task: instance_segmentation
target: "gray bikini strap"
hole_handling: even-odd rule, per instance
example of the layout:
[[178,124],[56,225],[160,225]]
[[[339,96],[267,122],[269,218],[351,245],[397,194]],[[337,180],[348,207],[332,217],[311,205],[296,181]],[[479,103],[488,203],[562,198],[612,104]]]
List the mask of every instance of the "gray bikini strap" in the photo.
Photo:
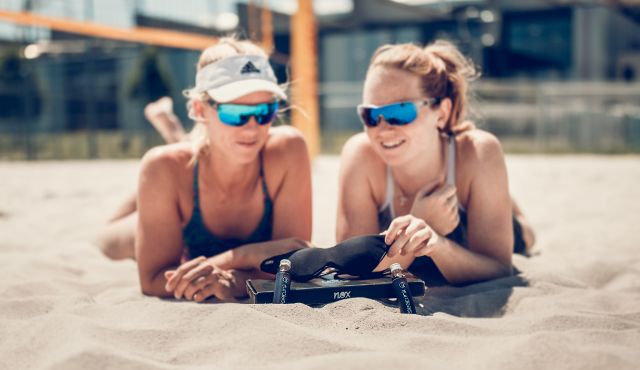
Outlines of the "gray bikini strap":
[[392,172],[390,166],[386,166],[386,191],[385,198],[384,202],[380,208],[380,212],[381,211],[388,207],[392,218],[395,218],[395,214],[393,205],[394,191],[394,184]]
[[451,134],[448,138],[447,159],[446,158],[447,164],[447,168],[446,183],[452,185],[456,184],[455,174],[456,158],[456,149],[455,136]]

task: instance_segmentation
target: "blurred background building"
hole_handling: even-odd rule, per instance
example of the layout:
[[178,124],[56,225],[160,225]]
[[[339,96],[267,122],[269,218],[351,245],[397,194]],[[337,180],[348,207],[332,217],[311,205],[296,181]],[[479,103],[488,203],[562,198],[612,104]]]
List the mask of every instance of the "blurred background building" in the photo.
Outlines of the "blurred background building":
[[[336,153],[349,135],[362,129],[355,113],[370,56],[381,44],[402,42],[427,43],[440,38],[451,40],[481,68],[483,78],[474,84],[474,118],[479,126],[497,134],[509,151],[536,152],[640,152],[640,0],[394,0],[315,0],[314,4],[317,26],[320,125],[323,151]],[[162,141],[142,116],[145,105],[162,96],[172,96],[177,114],[189,128],[181,90],[192,86],[199,50],[120,40],[16,22],[17,15],[26,14],[77,21],[120,29],[149,29],[173,31],[212,38],[231,33],[273,44],[272,62],[281,81],[288,80],[290,60],[291,15],[296,9],[296,0],[243,1],[223,0],[0,0],[0,158],[76,158],[135,157]],[[271,9],[266,18],[261,6]]]

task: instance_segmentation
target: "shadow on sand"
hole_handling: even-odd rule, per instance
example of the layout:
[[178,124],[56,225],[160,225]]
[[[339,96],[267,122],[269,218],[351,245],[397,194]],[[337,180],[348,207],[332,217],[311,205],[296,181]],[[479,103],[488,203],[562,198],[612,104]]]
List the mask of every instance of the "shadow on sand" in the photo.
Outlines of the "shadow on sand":
[[504,314],[507,303],[515,287],[529,287],[529,282],[518,274],[504,278],[463,286],[448,286],[429,287],[424,296],[415,298],[416,308],[417,313],[421,315],[431,315],[438,312],[446,313],[458,317],[499,317]]

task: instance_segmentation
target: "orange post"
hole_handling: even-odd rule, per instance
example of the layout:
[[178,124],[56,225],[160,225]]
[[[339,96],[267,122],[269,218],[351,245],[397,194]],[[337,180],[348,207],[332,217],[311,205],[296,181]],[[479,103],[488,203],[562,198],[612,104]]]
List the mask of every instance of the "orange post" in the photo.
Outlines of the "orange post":
[[258,39],[258,22],[257,11],[256,7],[255,0],[249,0],[247,4],[247,9],[248,25],[247,34],[249,39],[257,41]]
[[218,41],[216,37],[154,28],[142,27],[136,27],[129,29],[120,28],[101,25],[95,23],[78,21],[62,18],[43,16],[37,14],[26,12],[13,12],[0,10],[0,20],[22,25],[42,27],[69,33],[101,38],[170,47],[195,50],[202,50]]
[[[299,108],[292,110],[292,125],[301,130],[306,140],[311,158],[315,157],[320,152],[319,115],[317,88],[317,41],[316,26],[312,6],[312,0],[298,0],[298,9],[291,19],[291,55],[292,83],[292,103]],[[303,109],[302,113],[297,109]]]
[[261,13],[261,42],[262,46],[268,53],[272,53],[274,50],[274,41],[273,30],[272,13],[269,4],[269,0],[263,0],[262,4]]

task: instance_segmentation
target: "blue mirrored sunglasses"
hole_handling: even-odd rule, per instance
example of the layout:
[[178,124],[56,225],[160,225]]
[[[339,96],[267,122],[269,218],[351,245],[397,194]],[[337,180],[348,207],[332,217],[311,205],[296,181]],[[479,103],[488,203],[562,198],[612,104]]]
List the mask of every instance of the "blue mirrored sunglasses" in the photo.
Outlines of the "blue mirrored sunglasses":
[[260,125],[265,125],[271,123],[276,115],[279,107],[279,102],[272,102],[270,103],[264,103],[253,105],[218,103],[214,103],[213,107],[217,110],[220,121],[231,126],[243,126],[249,121],[251,117],[255,117],[256,122]]
[[382,106],[368,105],[358,105],[357,108],[358,115],[363,124],[368,127],[376,127],[383,118],[389,125],[406,125],[412,122],[417,118],[419,107],[436,105],[440,103],[441,98],[429,98],[429,99],[417,101],[405,101]]

